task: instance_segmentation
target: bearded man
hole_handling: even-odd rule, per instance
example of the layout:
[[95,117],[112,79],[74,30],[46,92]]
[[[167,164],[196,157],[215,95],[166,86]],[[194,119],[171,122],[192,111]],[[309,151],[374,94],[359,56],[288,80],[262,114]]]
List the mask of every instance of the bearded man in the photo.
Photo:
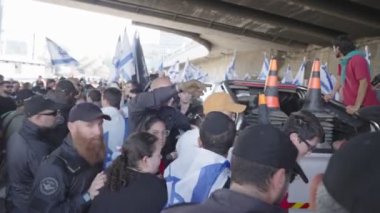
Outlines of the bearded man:
[[97,106],[91,103],[84,103],[76,105],[72,108],[69,114],[68,123],[69,134],[64,140],[61,146],[56,149],[41,165],[37,173],[34,183],[28,212],[63,212],[67,213],[86,212],[91,202],[99,192],[99,190],[104,184],[106,177],[101,171],[105,155],[105,147],[102,139],[103,135],[103,129],[102,127],[103,119],[110,120],[109,116],[102,113],[101,109]]

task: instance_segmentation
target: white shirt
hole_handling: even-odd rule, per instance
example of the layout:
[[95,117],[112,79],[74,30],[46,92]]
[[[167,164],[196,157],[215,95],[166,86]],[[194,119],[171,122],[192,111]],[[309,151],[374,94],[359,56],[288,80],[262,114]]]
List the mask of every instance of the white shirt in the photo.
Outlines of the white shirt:
[[106,145],[107,150],[107,154],[105,162],[108,167],[115,158],[120,155],[120,151],[118,149],[122,146],[124,142],[125,132],[125,121],[124,117],[120,112],[119,110],[114,107],[103,107],[102,110],[103,113],[108,115],[112,118],[111,119],[110,121],[104,120],[103,125],[103,129],[104,141]]

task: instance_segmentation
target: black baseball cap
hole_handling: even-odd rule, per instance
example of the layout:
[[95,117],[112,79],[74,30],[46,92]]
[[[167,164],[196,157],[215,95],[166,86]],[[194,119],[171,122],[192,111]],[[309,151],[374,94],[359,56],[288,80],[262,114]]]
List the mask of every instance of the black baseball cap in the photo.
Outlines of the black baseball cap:
[[264,125],[250,126],[241,131],[235,143],[233,154],[234,155],[249,161],[279,169],[283,168],[287,171],[293,172],[299,175],[306,184],[308,180],[302,169],[297,162],[298,151],[297,149],[286,134],[271,125]]
[[35,95],[25,100],[24,101],[24,112],[27,117],[30,117],[39,113],[45,110],[57,110],[62,109],[63,105],[57,103],[52,100],[45,97],[41,95]]
[[88,122],[101,118],[107,120],[111,120],[110,116],[102,113],[101,109],[99,107],[92,103],[82,103],[75,105],[70,111],[68,121],[68,122],[83,121]]
[[349,212],[356,213],[361,213],[380,212],[380,198],[379,194],[380,188],[380,132],[376,132],[374,133],[366,133],[353,138],[333,155],[330,160],[323,178],[323,182],[329,194],[343,207]]
[[220,112],[214,111],[209,113],[208,113],[205,118],[201,125],[200,131],[208,132],[209,133],[213,135],[218,135],[223,133],[227,131],[231,128],[235,128],[235,126],[233,121],[230,117]]

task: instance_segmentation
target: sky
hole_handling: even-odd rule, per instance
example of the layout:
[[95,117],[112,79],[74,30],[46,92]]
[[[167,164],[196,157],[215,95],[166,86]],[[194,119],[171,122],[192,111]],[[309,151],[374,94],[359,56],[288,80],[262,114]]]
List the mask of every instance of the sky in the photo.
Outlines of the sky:
[[160,33],[156,30],[139,27],[131,26],[131,20],[119,17],[91,12],[52,4],[29,0],[3,0],[4,11],[3,20],[3,30],[10,36],[32,40],[34,34],[36,38],[37,45],[41,46],[45,36],[51,39],[69,51],[73,56],[80,57],[88,56],[91,57],[113,57],[118,36],[123,32],[126,25],[130,41],[135,30],[138,29],[141,41],[143,45],[149,43],[158,44],[160,39]]

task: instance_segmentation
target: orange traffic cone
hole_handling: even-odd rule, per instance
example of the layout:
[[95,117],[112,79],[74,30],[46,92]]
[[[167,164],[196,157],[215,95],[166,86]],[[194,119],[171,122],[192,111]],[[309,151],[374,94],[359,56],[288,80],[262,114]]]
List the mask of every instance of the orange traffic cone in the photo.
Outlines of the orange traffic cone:
[[324,112],[323,107],[321,92],[320,69],[320,63],[319,59],[315,59],[312,66],[312,72],[311,72],[309,81],[308,88],[304,104],[303,109],[306,110],[313,112]]
[[263,125],[270,124],[268,109],[266,104],[266,98],[264,94],[259,94],[258,103],[258,123],[259,125]]
[[277,89],[278,83],[278,75],[277,60],[272,57],[270,61],[270,67],[268,76],[267,76],[264,90],[266,98],[266,104],[270,112],[271,111],[276,111],[280,109],[279,99],[278,94],[278,87]]

